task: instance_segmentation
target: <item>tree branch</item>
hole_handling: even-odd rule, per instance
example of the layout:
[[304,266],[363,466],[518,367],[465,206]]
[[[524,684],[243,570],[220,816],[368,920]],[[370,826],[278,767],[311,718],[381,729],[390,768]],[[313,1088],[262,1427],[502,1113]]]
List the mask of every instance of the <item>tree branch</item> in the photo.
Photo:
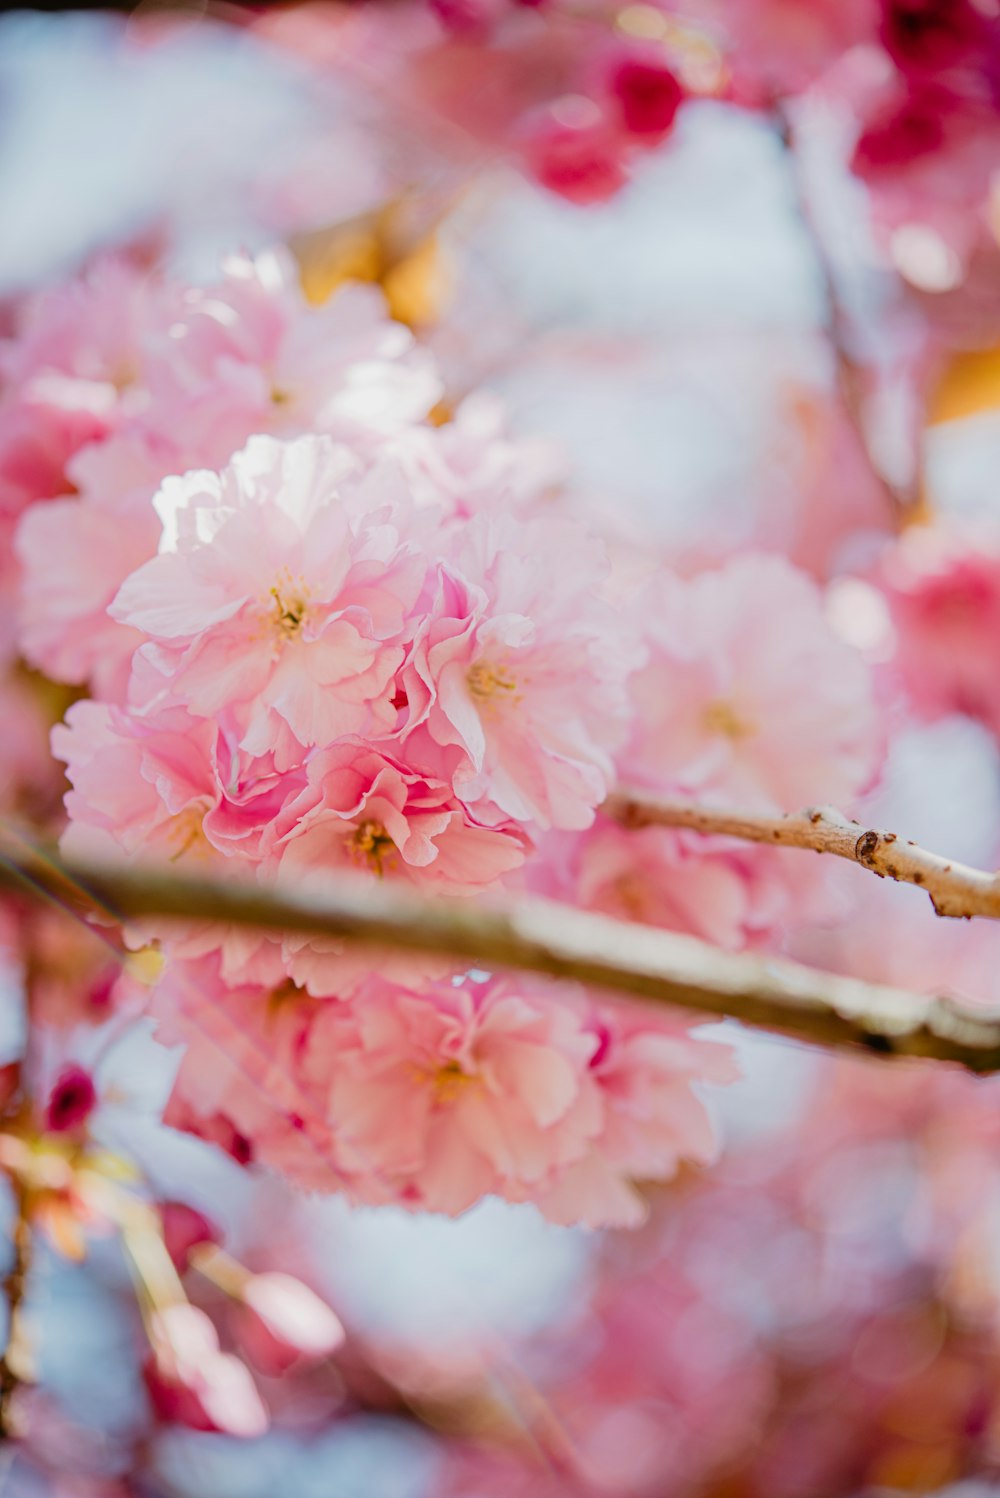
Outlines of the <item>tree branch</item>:
[[680,1008],[716,1019],[730,1017],[748,1025],[823,1046],[955,1061],[978,1073],[1000,1071],[1000,1014],[966,1009],[947,998],[926,997],[823,972],[765,955],[726,953],[693,938],[620,921],[544,900],[480,901],[429,898],[397,885],[331,879],[320,895],[267,889],[233,880],[218,884],[142,868],[63,862],[6,831],[0,835],[0,883],[64,900],[70,887],[78,914],[90,909],[103,921],[111,910],[120,922],[150,916],[324,936],[370,947],[434,952],[489,968],[512,969],[585,983],[615,993]]
[[605,802],[603,811],[627,827],[665,826],[690,830],[707,835],[721,835],[774,846],[786,846],[831,854],[862,866],[879,876],[918,886],[926,891],[937,914],[944,917],[1000,919],[1000,875],[946,859],[890,832],[863,826],[830,807],[807,808],[800,813],[774,817],[652,797],[637,792],[619,791]]

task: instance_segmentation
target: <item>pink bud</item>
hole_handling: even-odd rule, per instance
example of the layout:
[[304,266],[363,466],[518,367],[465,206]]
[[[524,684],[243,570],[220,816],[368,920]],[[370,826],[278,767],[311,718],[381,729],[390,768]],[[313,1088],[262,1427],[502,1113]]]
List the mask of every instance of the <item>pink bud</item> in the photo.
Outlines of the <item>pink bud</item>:
[[605,201],[616,193],[628,179],[623,159],[623,141],[593,100],[574,96],[555,102],[537,122],[525,147],[526,161],[533,175],[543,186],[574,203],[584,205]]
[[186,1203],[170,1201],[161,1206],[161,1215],[164,1239],[167,1250],[178,1272],[183,1274],[188,1266],[191,1253],[196,1246],[204,1243],[217,1244],[221,1239],[221,1233],[204,1215]]
[[185,1302],[156,1313],[151,1319],[150,1334],[153,1355],[143,1371],[154,1408],[161,1419],[198,1429],[245,1437],[259,1436],[268,1428],[268,1415],[248,1369],[235,1357],[220,1351],[215,1327],[205,1313]]
[[267,1272],[251,1276],[243,1291],[239,1326],[240,1340],[251,1359],[262,1372],[278,1375],[301,1359],[319,1360],[328,1356],[342,1344],[345,1334],[340,1320],[329,1306],[300,1280],[280,1272]]
[[89,1073],[76,1064],[71,1064],[63,1070],[51,1090],[46,1113],[46,1129],[53,1133],[67,1132],[81,1126],[90,1115],[97,1103],[97,1093]]

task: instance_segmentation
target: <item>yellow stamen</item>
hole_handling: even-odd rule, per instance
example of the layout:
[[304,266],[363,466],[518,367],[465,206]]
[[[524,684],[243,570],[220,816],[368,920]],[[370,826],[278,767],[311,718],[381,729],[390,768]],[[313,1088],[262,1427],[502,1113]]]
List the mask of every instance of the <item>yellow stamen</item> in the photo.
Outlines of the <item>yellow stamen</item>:
[[307,617],[309,591],[302,578],[293,579],[287,568],[282,571],[276,584],[270,588],[271,610],[270,616],[272,625],[283,639],[289,640],[298,636]]
[[380,878],[384,872],[383,862],[389,853],[394,850],[395,844],[382,823],[372,818],[359,823],[351,841],[355,850],[369,865]]
[[724,698],[708,703],[702,715],[702,724],[706,731],[735,741],[752,736],[756,731],[755,725],[750,721],[739,714],[730,702]]
[[464,1071],[457,1060],[450,1060],[428,1076],[434,1092],[435,1100],[443,1106],[453,1103],[466,1087],[477,1082],[478,1078],[473,1074]]
[[497,692],[513,692],[516,688],[516,681],[503,667],[494,665],[487,661],[477,661],[469,669],[467,675],[468,686],[473,695],[482,699],[492,698]]

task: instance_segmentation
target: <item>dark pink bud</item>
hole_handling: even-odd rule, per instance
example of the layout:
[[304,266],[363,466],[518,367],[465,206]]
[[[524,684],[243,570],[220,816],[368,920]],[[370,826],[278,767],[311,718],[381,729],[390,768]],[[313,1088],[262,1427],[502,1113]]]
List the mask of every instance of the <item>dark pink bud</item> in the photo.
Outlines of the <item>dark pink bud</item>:
[[624,161],[625,142],[598,106],[589,99],[574,96],[556,102],[537,123],[525,149],[526,162],[538,183],[579,206],[602,202],[613,196],[628,181]]
[[52,1133],[68,1132],[82,1125],[96,1106],[97,1094],[90,1074],[79,1065],[71,1064],[60,1074],[51,1091],[46,1112],[46,1130]]
[[614,64],[609,77],[609,87],[618,107],[624,127],[630,135],[651,144],[661,141],[672,128],[677,111],[684,98],[684,90],[671,69],[659,59],[626,55]]

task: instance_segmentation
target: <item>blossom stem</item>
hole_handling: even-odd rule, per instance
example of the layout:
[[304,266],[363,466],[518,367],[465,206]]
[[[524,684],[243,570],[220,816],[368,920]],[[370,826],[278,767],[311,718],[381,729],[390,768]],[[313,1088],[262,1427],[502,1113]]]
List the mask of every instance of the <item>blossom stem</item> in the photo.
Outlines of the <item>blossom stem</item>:
[[[981,1073],[1000,1071],[1000,1017],[963,1007],[946,998],[915,994],[828,973],[761,954],[723,952],[695,938],[620,921],[542,899],[477,902],[431,898],[391,884],[331,879],[320,894],[269,889],[236,881],[209,882],[136,866],[63,862],[15,834],[0,833],[0,883],[65,889],[68,881],[78,892],[77,909],[89,902],[103,915],[110,907],[122,922],[150,916],[335,938],[362,946],[438,953],[488,968],[520,970],[584,983],[612,992],[741,1023],[826,1047],[949,1060]],[[961,892],[977,896],[977,909],[964,910],[939,893],[949,914],[1000,913],[982,908],[985,885],[993,888],[993,877],[951,865]]]

